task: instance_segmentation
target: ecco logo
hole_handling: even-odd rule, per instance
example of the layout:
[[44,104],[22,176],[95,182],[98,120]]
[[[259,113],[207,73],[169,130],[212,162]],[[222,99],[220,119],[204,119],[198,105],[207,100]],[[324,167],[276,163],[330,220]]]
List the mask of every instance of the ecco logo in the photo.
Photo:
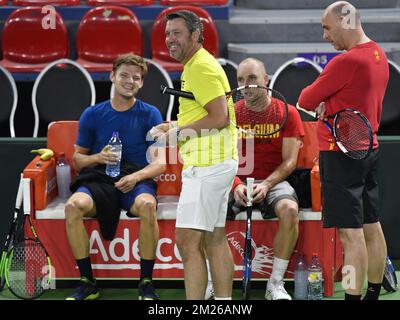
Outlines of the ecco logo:
[[176,175],[177,174],[170,174],[166,173],[168,174],[162,174],[155,178],[154,179],[155,181],[168,182],[175,182],[177,178]]

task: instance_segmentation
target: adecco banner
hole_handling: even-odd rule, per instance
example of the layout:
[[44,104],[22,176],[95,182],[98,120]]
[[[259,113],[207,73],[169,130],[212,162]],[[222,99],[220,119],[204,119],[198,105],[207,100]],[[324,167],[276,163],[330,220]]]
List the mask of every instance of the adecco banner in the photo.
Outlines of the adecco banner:
[[[97,278],[138,278],[140,274],[140,258],[138,244],[139,220],[120,220],[115,238],[111,241],[105,241],[102,237],[96,220],[86,220],[85,224],[90,238],[90,252],[94,273]],[[65,224],[63,220],[36,220],[35,224],[39,235],[50,254],[55,273],[57,278],[71,278],[80,277],[68,243],[65,231]],[[333,239],[324,242],[325,237],[333,237],[334,233],[321,227],[321,221],[301,221],[299,230],[300,236],[293,256],[290,262],[286,278],[293,278],[293,272],[299,251],[305,253],[307,259],[311,261],[311,254],[317,253],[324,266],[332,268],[334,245]],[[159,220],[160,238],[158,243],[154,273],[154,278],[183,278],[183,270],[182,259],[175,244],[175,220]],[[271,272],[273,260],[273,241],[278,228],[278,221],[253,221],[253,278],[259,278],[268,279]],[[245,221],[227,221],[227,239],[233,255],[235,264],[235,278],[241,278],[245,230]],[[330,244],[330,248],[326,249],[326,243]]]

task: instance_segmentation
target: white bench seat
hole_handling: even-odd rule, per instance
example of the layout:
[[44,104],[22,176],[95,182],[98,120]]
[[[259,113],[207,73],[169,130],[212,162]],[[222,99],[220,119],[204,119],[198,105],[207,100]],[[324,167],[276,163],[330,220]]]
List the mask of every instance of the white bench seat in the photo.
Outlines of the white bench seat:
[[[158,196],[158,207],[157,212],[159,220],[175,220],[176,216],[176,212],[179,196]],[[64,209],[65,205],[65,199],[57,197],[43,210],[36,210],[36,219],[53,219],[58,220],[65,219]],[[301,208],[299,215],[300,221],[321,220],[321,212],[315,212],[310,209],[312,208]],[[259,210],[253,210],[252,220],[264,220]],[[137,219],[139,218],[132,218],[128,217],[125,210],[121,210],[120,220],[124,220]],[[236,220],[246,220],[246,212],[241,212],[236,216]],[[269,220],[278,220],[276,218]]]

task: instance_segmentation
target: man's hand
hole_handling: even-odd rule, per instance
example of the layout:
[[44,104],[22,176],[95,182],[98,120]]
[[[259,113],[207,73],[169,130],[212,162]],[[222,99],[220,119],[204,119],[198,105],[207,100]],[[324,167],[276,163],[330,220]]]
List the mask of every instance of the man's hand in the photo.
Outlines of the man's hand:
[[178,132],[177,134],[178,127],[172,127],[166,132],[159,136],[159,138],[155,140],[160,144],[163,145],[176,146],[178,138],[177,137]]
[[162,123],[154,127],[150,130],[150,134],[154,139],[154,140],[158,141],[162,135],[163,136],[171,127],[171,124],[169,123]]
[[268,192],[270,189],[270,185],[266,183],[262,182],[264,183],[255,184],[254,186],[253,197],[253,202],[255,203],[259,203],[263,201],[266,197]]
[[100,164],[116,164],[118,159],[118,155],[110,151],[111,146],[110,145],[106,145],[101,151],[101,152],[97,154],[97,162]]
[[135,173],[134,173],[125,176],[115,183],[115,187],[121,191],[121,192],[126,193],[132,190],[136,184],[140,181]]
[[246,185],[240,184],[234,189],[234,198],[236,203],[242,205],[242,206],[246,206],[247,204],[247,195],[246,197],[247,191],[245,186]]
[[325,110],[326,112],[325,106],[325,102],[321,102],[319,106],[315,109],[316,115],[320,120],[324,120],[325,116]]

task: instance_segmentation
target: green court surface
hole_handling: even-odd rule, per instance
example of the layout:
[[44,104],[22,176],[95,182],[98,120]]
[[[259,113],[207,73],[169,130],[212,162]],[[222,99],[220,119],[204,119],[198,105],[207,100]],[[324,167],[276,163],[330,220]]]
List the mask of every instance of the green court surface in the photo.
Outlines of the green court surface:
[[[100,291],[102,300],[138,300],[138,291],[136,287],[131,288],[101,288]],[[181,300],[185,299],[184,289],[182,287],[182,282],[180,281],[178,289],[168,288],[158,288],[157,292],[160,296],[162,300]],[[72,293],[74,289],[72,288],[59,288],[47,291],[38,299],[42,300],[64,300],[68,295]],[[261,282],[257,281],[256,288],[252,290],[251,300],[263,300],[265,292],[265,282]],[[344,300],[344,289],[343,291],[340,281],[335,284],[335,292],[333,297],[325,297],[324,300]],[[400,300],[400,289],[393,293],[387,293],[382,287],[380,298],[380,300]],[[4,289],[0,294],[0,300],[16,299],[8,289]],[[234,289],[233,294],[233,300],[242,300],[241,289]],[[293,282],[288,282],[286,286],[288,293],[293,296]],[[397,277],[400,280],[400,271],[396,271]],[[237,287],[238,283],[234,286]],[[157,280],[156,282],[155,281],[157,287]]]

